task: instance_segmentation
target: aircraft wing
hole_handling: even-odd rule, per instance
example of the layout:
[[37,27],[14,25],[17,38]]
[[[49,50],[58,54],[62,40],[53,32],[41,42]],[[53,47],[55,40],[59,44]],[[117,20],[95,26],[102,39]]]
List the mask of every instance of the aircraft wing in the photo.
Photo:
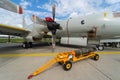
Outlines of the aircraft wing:
[[22,7],[17,5],[9,0],[0,0],[0,8],[2,8],[16,13],[22,14],[23,12],[23,11]]
[[2,24],[0,24],[0,34],[11,35],[23,37],[25,37],[31,32],[28,30],[26,30],[22,28],[19,28],[15,27]]

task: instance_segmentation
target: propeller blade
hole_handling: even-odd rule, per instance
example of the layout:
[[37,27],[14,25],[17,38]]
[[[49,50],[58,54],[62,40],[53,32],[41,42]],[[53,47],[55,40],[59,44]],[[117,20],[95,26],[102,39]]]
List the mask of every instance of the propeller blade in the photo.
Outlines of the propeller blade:
[[38,17],[34,15],[32,15],[32,19],[31,17],[32,22],[42,25],[47,26],[47,24],[45,20]]
[[5,10],[11,11],[16,13],[23,14],[23,10],[22,7],[17,5],[9,0],[0,0],[0,8],[7,9]]
[[55,14],[56,10],[55,12],[56,8],[55,4],[53,4],[52,7],[52,13],[53,21],[55,21]]
[[54,54],[55,50],[56,43],[55,40],[55,35],[52,34],[52,51]]

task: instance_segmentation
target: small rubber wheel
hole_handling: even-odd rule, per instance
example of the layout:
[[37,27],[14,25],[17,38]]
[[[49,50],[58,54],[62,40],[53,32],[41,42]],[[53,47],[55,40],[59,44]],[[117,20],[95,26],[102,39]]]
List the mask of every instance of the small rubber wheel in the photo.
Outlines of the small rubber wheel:
[[72,62],[68,61],[63,65],[63,69],[66,71],[70,70],[72,67]]
[[97,61],[98,59],[99,61],[99,56],[100,55],[96,54],[95,55],[93,58],[93,60]]

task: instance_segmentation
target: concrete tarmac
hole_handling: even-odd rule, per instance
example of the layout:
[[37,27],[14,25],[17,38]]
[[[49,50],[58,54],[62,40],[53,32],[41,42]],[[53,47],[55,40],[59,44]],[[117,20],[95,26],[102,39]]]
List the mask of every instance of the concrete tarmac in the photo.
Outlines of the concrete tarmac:
[[[46,62],[54,57],[54,54],[56,54],[58,52],[69,51],[78,48],[66,47],[60,46],[56,46],[55,52],[56,53],[51,53],[51,46],[44,44],[34,45],[33,48],[25,49],[23,49],[20,43],[0,43],[0,76],[0,80],[27,80],[28,75],[29,75],[41,66]],[[62,67],[58,64],[57,63],[50,68],[38,75],[32,78],[31,80],[120,80],[120,49],[118,48],[105,48],[105,51],[100,52],[96,52],[100,55],[100,59],[97,61],[96,61],[89,59],[84,60],[73,63],[73,65],[70,71],[64,71]],[[2,55],[7,55],[10,54],[9,56],[1,56]],[[34,54],[34,56],[30,56],[30,54]],[[29,55],[27,56],[24,55]],[[17,56],[14,56],[15,55]]]

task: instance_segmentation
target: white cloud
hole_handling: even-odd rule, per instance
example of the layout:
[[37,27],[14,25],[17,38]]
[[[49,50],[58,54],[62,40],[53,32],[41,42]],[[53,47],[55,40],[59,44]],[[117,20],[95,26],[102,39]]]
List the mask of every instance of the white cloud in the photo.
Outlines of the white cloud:
[[120,11],[120,7],[118,6],[120,6],[119,2],[118,4],[109,6],[110,7],[107,7],[103,10],[108,11],[118,11],[119,12]]
[[[23,24],[22,26],[23,22],[23,15],[22,15],[8,11],[0,8],[0,24],[4,24],[17,27],[23,27]],[[29,16],[25,16],[26,24],[27,25],[31,24],[32,23]]]
[[[99,8],[99,5],[103,4],[102,3],[102,1],[97,1],[99,0],[95,1],[97,0],[76,0],[78,1],[70,0],[54,0],[54,2],[55,2],[57,7],[56,8],[57,10],[56,11],[58,16],[63,16],[72,15],[74,11],[75,12],[78,14],[79,13],[80,14],[84,14],[89,12],[90,13],[96,12],[97,9],[95,7]],[[40,8],[43,8],[49,11],[51,11],[51,4],[48,4],[48,3],[44,5]]]
[[[38,6],[40,5],[36,5],[36,7],[41,9],[45,9],[45,11],[43,12],[31,10],[28,10],[27,6],[31,6],[33,5],[30,1],[22,0],[21,1],[20,5],[22,5],[23,6],[25,10],[24,12],[27,25],[28,25],[32,23],[31,20],[31,15],[34,14],[40,17],[40,18],[44,18],[49,16],[50,18],[51,14],[52,8],[51,10],[52,3],[55,3],[56,5],[56,20],[60,20],[65,17],[66,18],[74,16],[76,17],[80,15],[85,15],[98,12],[105,11],[120,11],[120,6],[119,8],[120,2],[120,0],[75,0],[77,1],[73,0],[50,0],[45,4]],[[0,10],[0,23],[3,23],[11,25],[16,25],[20,27],[22,27],[22,15],[21,15],[14,13],[1,9]],[[35,0],[36,2],[40,2],[40,0]],[[109,4],[108,6],[105,4]]]
[[76,12],[72,12],[70,15],[70,17],[74,17],[72,16],[76,17],[80,15]]
[[[112,11],[117,10],[118,12],[118,8],[120,12],[119,6],[117,5],[115,5],[120,3],[117,2],[120,2],[120,0],[76,0],[78,1],[72,0],[53,0],[53,1],[56,5],[56,9],[57,17],[60,17],[69,16],[67,17],[71,16],[76,15],[74,16],[79,15],[85,15],[98,12],[102,12],[106,10],[107,11]],[[50,11],[51,11],[51,4],[49,3],[47,3],[42,6],[39,7],[47,10]],[[112,5],[107,6],[107,4],[111,4]],[[117,3],[115,4],[112,3]]]
[[22,27],[21,24],[22,20],[20,15],[12,12],[10,12],[6,10],[0,8],[0,23],[9,25],[14,26],[12,25],[16,26],[17,24],[17,27]]
[[120,2],[120,0],[106,0],[106,2],[110,4],[114,4]]
[[[41,5],[36,5],[36,8],[45,9],[46,12],[41,12],[37,11],[29,10],[26,9],[26,13],[30,14],[28,15],[33,14],[37,15],[42,18],[43,18],[47,16],[51,16],[51,14],[52,8],[51,10],[52,3],[55,3],[56,5],[56,16],[57,18],[61,18],[65,17],[66,18],[71,16],[84,15],[85,15],[98,12],[109,11],[115,11],[119,9],[119,6],[117,5],[112,5],[106,6],[106,4],[111,4],[120,2],[120,0],[76,0],[78,1],[70,0],[48,0],[50,1],[45,4]],[[20,2],[24,2],[27,4],[24,6],[28,7],[26,6],[31,6],[33,5],[29,2],[26,3],[25,1],[27,0],[23,0]],[[40,0],[35,0],[35,2],[40,2]]]
[[33,14],[40,17],[40,18],[44,18],[52,15],[50,14],[52,13],[46,12],[42,12],[29,10],[25,10],[25,15],[29,15],[30,18]]
[[20,5],[25,9],[27,9],[27,6],[32,6],[32,3],[25,0],[21,0]]

